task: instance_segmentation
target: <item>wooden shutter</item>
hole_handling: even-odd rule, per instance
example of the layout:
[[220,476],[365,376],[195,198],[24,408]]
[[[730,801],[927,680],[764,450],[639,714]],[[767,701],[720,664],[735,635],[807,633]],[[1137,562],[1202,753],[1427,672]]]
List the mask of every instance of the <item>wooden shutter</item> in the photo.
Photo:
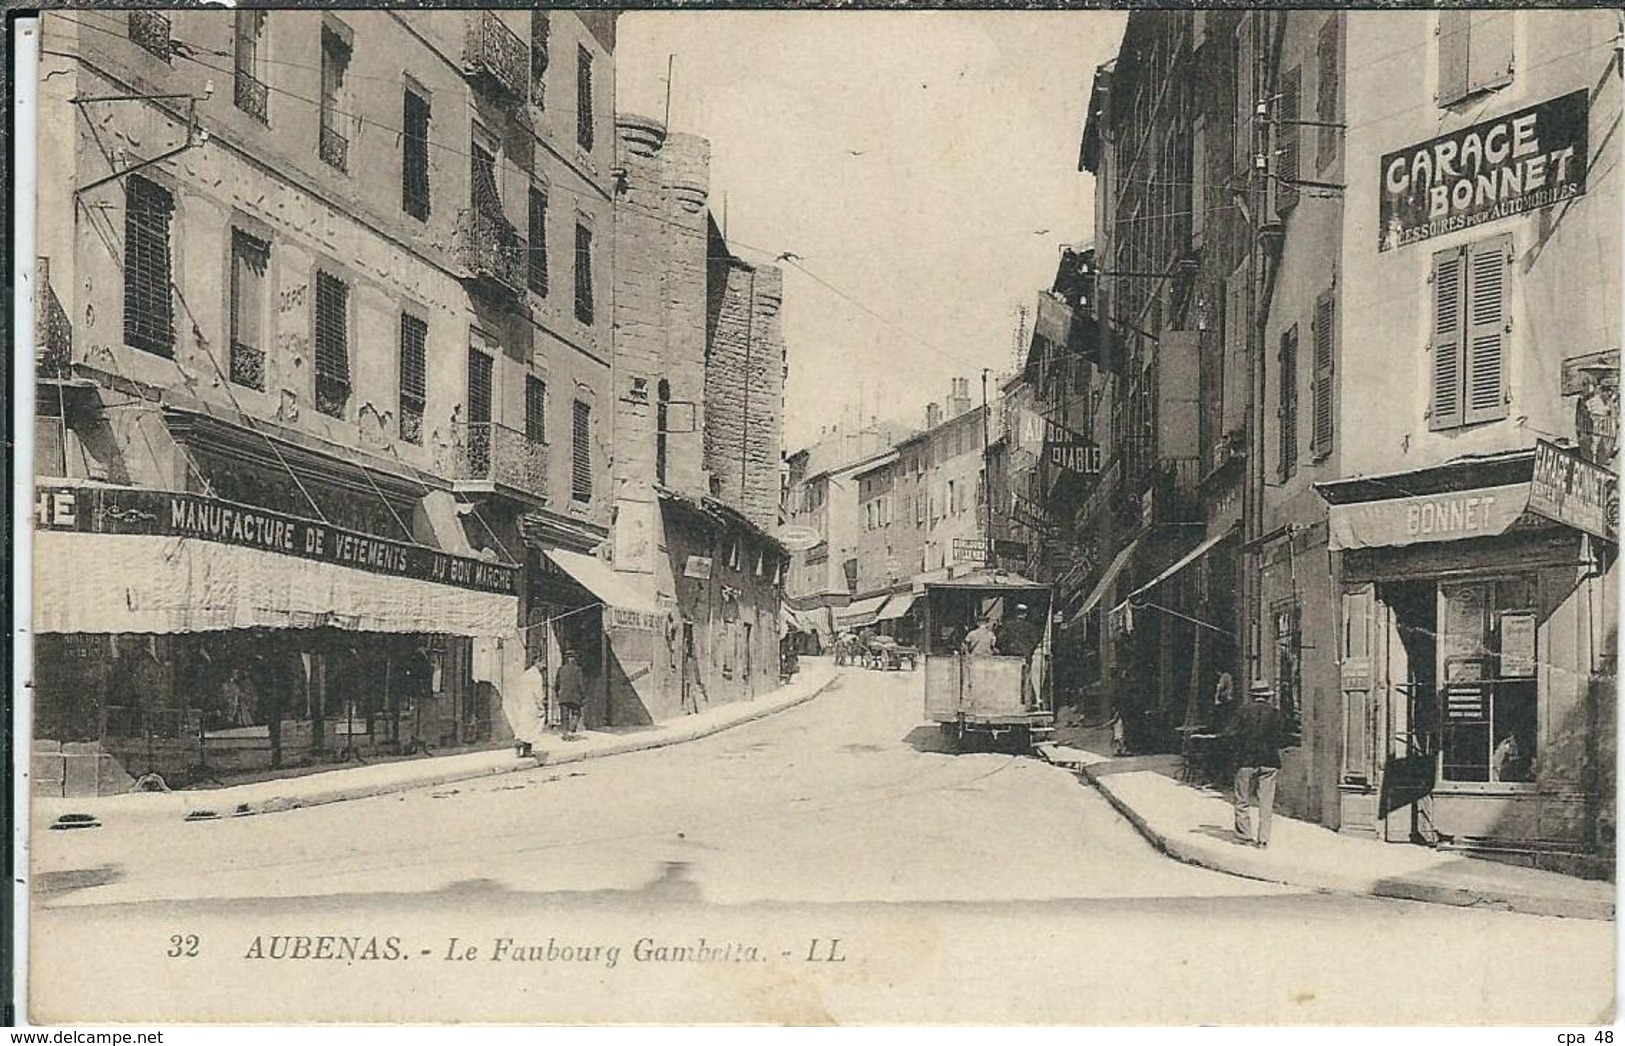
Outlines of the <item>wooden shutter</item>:
[[399,369],[399,430],[403,441],[422,445],[422,421],[426,400],[426,353],[427,323],[412,314],[402,313],[400,322]]
[[1514,11],[1479,10],[1468,12],[1470,29],[1467,34],[1467,62],[1465,92],[1471,94],[1496,89],[1511,82],[1514,62],[1513,43]]
[[546,399],[546,387],[544,382],[534,374],[527,374],[525,390],[526,414],[526,438],[533,443],[542,444],[546,442],[545,403]]
[[348,334],[348,284],[341,279],[328,273],[317,271],[314,310],[314,351],[316,407],[321,413],[343,418],[351,385]]
[[1342,625],[1338,642],[1340,681],[1344,709],[1342,778],[1348,783],[1369,783],[1375,779],[1375,718],[1377,619],[1374,584],[1349,585],[1342,594]]
[[1333,376],[1335,357],[1334,347],[1335,313],[1333,292],[1327,291],[1317,299],[1312,327],[1313,349],[1311,451],[1317,458],[1330,452],[1333,440],[1334,381]]
[[494,370],[492,356],[479,348],[470,346],[468,357],[467,390],[467,420],[470,426],[484,426],[492,420],[494,392]]
[[591,405],[576,399],[573,403],[572,428],[572,501],[589,502],[592,496],[591,449]]
[[1437,96],[1439,105],[1448,106],[1467,96],[1470,11],[1458,9],[1440,10],[1437,35],[1438,51],[1438,81]]
[[[1316,120],[1323,124],[1338,123],[1338,102],[1340,83],[1340,45],[1342,12],[1332,12],[1321,27],[1317,48],[1317,87]],[[1317,129],[1317,169],[1323,171],[1336,160],[1343,132],[1341,128],[1322,126]]]
[[1497,420],[1508,415],[1506,384],[1507,356],[1507,280],[1511,247],[1511,236],[1504,234],[1469,246],[1467,250],[1467,288],[1464,422],[1469,423]]
[[1298,196],[1296,182],[1300,177],[1300,129],[1297,123],[1301,118],[1301,68],[1294,67],[1282,73],[1275,107],[1276,177],[1276,211],[1286,211],[1295,206]]
[[1464,304],[1466,296],[1466,248],[1458,247],[1433,254],[1433,318],[1431,352],[1431,389],[1429,415],[1429,428],[1435,430],[1459,426],[1464,423],[1463,403],[1464,399],[1463,378]]
[[1293,475],[1295,471],[1298,442],[1297,429],[1298,412],[1297,369],[1299,334],[1295,324],[1282,334],[1279,355],[1278,459],[1278,474],[1283,480]]
[[124,262],[124,340],[128,346],[165,356],[172,355],[175,339],[173,318],[170,234],[174,203],[171,194],[156,183],[132,174],[126,182],[126,208]]
[[548,199],[544,190],[534,186],[529,190],[528,227],[528,254],[527,281],[529,289],[540,296],[546,296],[549,289],[549,278],[547,248],[547,213]]

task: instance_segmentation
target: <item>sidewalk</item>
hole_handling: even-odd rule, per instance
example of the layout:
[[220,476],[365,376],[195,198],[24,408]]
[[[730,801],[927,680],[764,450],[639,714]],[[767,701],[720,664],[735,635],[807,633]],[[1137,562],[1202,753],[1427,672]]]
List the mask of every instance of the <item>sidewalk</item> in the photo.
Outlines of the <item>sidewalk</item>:
[[94,822],[126,824],[134,820],[190,820],[268,813],[402,791],[655,748],[697,739],[782,711],[816,697],[837,677],[835,667],[826,659],[802,659],[802,669],[790,684],[750,700],[728,703],[645,728],[624,731],[606,730],[583,731],[578,741],[566,742],[551,733],[526,757],[516,756],[514,748],[389,762],[219,788],[79,798],[38,798],[33,801],[34,829],[48,829],[62,817],[88,815]]
[[1341,834],[1316,825],[1277,814],[1273,820],[1271,846],[1261,850],[1234,839],[1230,799],[1218,792],[1181,783],[1167,773],[1178,757],[1136,757],[1116,759],[1077,748],[1048,744],[1039,746],[1040,754],[1052,764],[1073,769],[1094,785],[1153,845],[1178,860],[1239,876],[1319,890],[1574,918],[1613,919],[1615,908],[1615,884],[1513,866],[1412,845],[1389,843]]

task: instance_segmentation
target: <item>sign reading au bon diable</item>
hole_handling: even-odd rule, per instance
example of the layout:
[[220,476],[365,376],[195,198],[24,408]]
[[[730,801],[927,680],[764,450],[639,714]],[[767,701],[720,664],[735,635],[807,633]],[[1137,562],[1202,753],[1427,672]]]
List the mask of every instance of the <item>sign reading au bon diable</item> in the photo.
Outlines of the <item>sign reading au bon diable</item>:
[[1606,469],[1586,461],[1574,453],[1542,440],[1537,443],[1529,506],[1530,511],[1610,541],[1618,541],[1618,478]]
[[1380,165],[1379,249],[1384,251],[1540,208],[1586,193],[1589,94],[1581,90],[1384,155]]

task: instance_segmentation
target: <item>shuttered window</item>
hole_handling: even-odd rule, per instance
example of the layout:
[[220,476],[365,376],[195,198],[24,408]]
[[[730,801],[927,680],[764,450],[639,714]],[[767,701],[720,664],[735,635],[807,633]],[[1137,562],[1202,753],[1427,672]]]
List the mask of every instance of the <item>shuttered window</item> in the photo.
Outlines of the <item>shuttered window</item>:
[[1435,253],[1433,265],[1433,329],[1431,371],[1430,428],[1435,430],[1500,419],[1507,415],[1507,276],[1511,237],[1504,234],[1480,242]]
[[546,443],[546,384],[534,374],[527,374],[525,390],[525,427],[527,440],[536,444]]
[[578,143],[581,148],[590,152],[594,145],[593,55],[584,47],[579,47],[578,51],[577,82],[577,121]]
[[1284,480],[1295,474],[1298,443],[1298,369],[1297,365],[1299,337],[1297,325],[1295,324],[1282,334],[1279,355],[1278,458],[1278,476]]
[[402,313],[400,325],[399,367],[399,400],[400,436],[403,441],[418,445],[422,444],[422,423],[426,402],[426,352],[427,324],[417,317]]
[[429,102],[423,96],[408,88],[404,93],[403,159],[402,180],[403,208],[408,214],[420,220],[427,220],[430,210],[429,153],[429,125],[431,112]]
[[1332,450],[1334,429],[1335,301],[1333,293],[1329,291],[1318,296],[1312,326],[1313,350],[1311,448],[1311,452],[1317,459],[1326,456]]
[[232,383],[262,391],[265,387],[265,342],[263,335],[269,244],[235,227],[231,234],[231,264],[229,294],[229,376]]
[[1437,34],[1438,46],[1438,105],[1449,106],[1479,93],[1499,88],[1511,82],[1514,67],[1513,26],[1514,12],[1506,10],[1455,10],[1440,11]]
[[350,394],[351,386],[348,335],[348,285],[341,279],[325,272],[318,272],[316,278],[314,337],[315,390],[317,411],[336,417],[343,417]]
[[592,231],[585,225],[577,223],[575,237],[575,316],[581,323],[590,324],[594,323],[595,309],[593,290],[592,249]]
[[1300,176],[1300,129],[1297,122],[1301,119],[1301,68],[1294,67],[1281,74],[1275,111],[1276,175],[1276,211],[1286,211],[1295,206],[1298,196],[1296,183]]
[[527,284],[531,291],[541,296],[546,296],[548,289],[547,226],[547,195],[541,188],[532,187],[529,192],[528,221],[528,245]]
[[530,95],[532,103],[539,109],[545,108],[545,82],[549,59],[550,25],[550,14],[546,11],[533,11],[531,17],[531,39],[530,58],[531,90]]
[[467,419],[471,426],[487,426],[492,419],[493,393],[493,360],[491,355],[477,347],[470,347],[468,355],[467,394]]
[[592,497],[591,450],[591,405],[576,399],[573,403],[572,432],[572,500],[578,502],[589,502]]
[[[1316,120],[1324,125],[1339,122],[1339,96],[1341,73],[1340,61],[1341,49],[1340,44],[1342,17],[1341,12],[1333,12],[1322,25],[1319,35],[1317,49],[1317,87]],[[1336,161],[1343,131],[1337,127],[1322,126],[1317,129],[1317,168],[1322,171]]]
[[132,174],[126,184],[125,256],[124,275],[124,341],[131,347],[165,356],[173,355],[174,334],[171,278],[170,230],[174,207],[172,195],[156,183]]

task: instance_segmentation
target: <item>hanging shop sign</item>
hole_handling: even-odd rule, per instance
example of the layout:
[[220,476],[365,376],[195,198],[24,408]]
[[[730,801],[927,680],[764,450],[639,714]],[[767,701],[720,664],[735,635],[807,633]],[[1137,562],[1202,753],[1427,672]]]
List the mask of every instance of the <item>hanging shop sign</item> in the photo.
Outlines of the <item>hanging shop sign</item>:
[[1081,475],[1099,475],[1103,464],[1103,452],[1099,445],[1081,440],[1070,439],[1062,441],[1051,442],[1046,445],[1046,457],[1050,464],[1058,468]]
[[1029,554],[1029,547],[1027,543],[1008,539],[995,539],[993,543],[994,553],[999,560],[1016,560],[1025,561]]
[[987,544],[980,539],[954,538],[952,542],[952,549],[953,563],[987,563]]
[[1588,94],[1581,90],[1384,155],[1381,160],[1379,212],[1380,250],[1385,251],[1575,198],[1586,193]]
[[1618,483],[1613,473],[1549,442],[1540,440],[1537,446],[1528,507],[1532,512],[1610,541],[1618,541]]
[[712,557],[689,555],[685,563],[684,576],[688,578],[703,579],[709,579],[712,571]]
[[47,530],[194,538],[345,566],[380,574],[407,577],[476,591],[516,595],[516,567],[351,531],[283,513],[194,494],[131,488],[41,487],[36,494],[36,527]]

